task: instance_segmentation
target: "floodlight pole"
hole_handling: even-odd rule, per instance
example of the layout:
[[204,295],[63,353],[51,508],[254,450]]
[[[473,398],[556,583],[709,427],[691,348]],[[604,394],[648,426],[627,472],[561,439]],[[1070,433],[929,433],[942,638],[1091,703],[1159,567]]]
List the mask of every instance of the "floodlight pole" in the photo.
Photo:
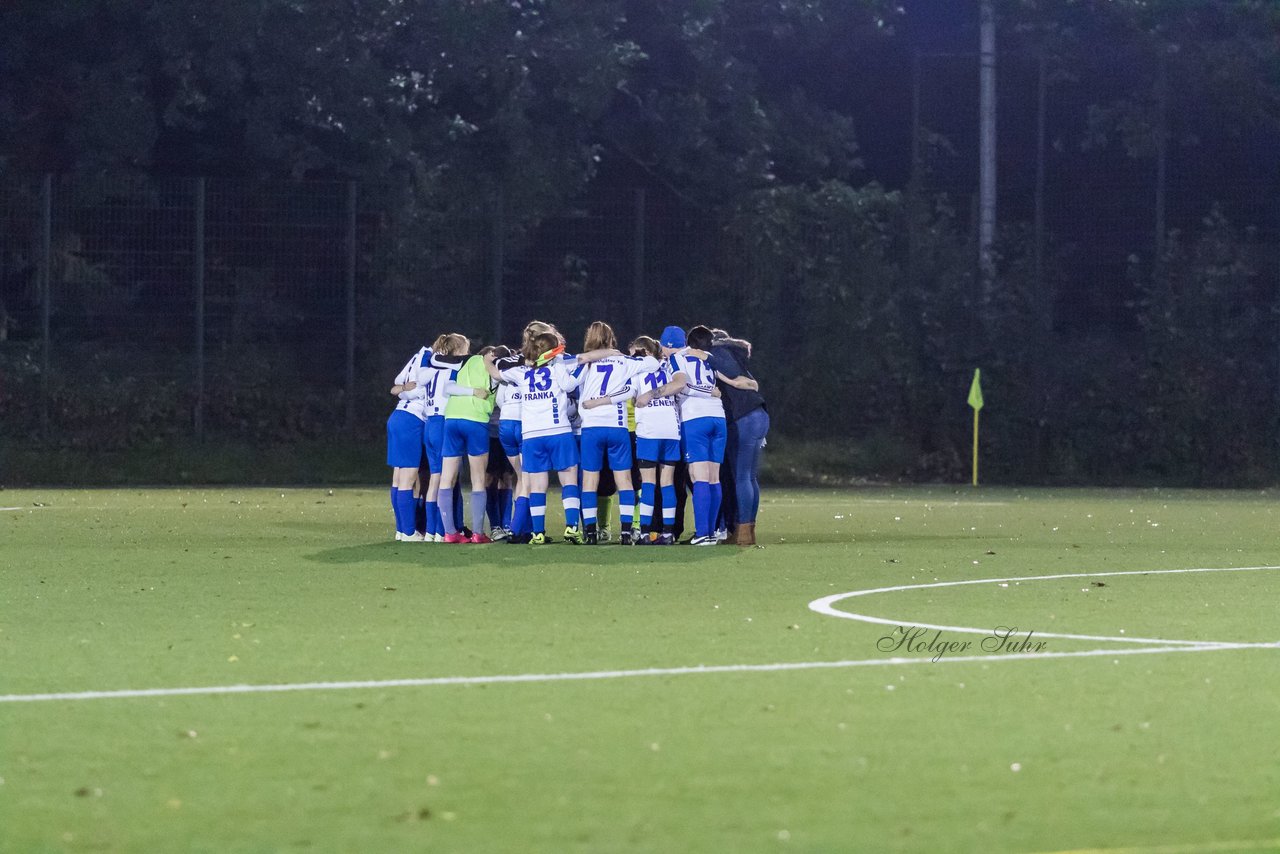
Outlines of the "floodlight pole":
[[193,265],[195,322],[194,345],[195,375],[195,397],[193,417],[193,428],[196,441],[202,442],[204,438],[205,378],[205,272],[206,178],[200,177],[195,179],[193,207],[194,213]]
[[345,400],[344,425],[347,430],[352,430],[355,422],[355,360],[356,338],[356,303],[358,186],[356,180],[348,180],[346,190],[346,230],[345,239],[346,261],[346,305]]
[[1052,305],[1044,275],[1046,144],[1047,59],[1042,53],[1038,58],[1037,97],[1037,144],[1034,209],[1034,265],[1040,321],[1046,332],[1052,329]]
[[41,437],[48,440],[50,423],[50,398],[51,346],[50,324],[52,297],[52,209],[53,179],[51,174],[45,174],[42,181],[40,199],[40,218],[41,222],[38,273],[40,287],[42,356],[41,371]]
[[995,278],[994,242],[996,229],[997,177],[996,152],[997,109],[996,86],[996,20],[993,0],[981,0],[980,13],[980,147],[978,258],[984,293],[988,294]]

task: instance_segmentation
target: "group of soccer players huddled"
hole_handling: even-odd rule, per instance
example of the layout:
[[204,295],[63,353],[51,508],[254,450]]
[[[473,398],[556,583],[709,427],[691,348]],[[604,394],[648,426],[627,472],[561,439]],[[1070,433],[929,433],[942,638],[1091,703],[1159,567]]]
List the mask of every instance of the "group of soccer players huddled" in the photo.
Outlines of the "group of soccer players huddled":
[[[767,408],[748,367],[752,345],[705,326],[665,328],[657,340],[641,335],[622,353],[610,324],[598,321],[588,326],[579,355],[566,353],[565,339],[553,325],[536,320],[526,325],[519,350],[494,345],[472,355],[468,338],[456,333],[443,334],[410,358],[390,390],[400,400],[387,422],[388,464],[393,469],[391,497],[398,541],[432,543],[548,543],[546,507],[551,472],[558,474],[567,543],[592,545],[610,541],[611,496],[616,496],[620,520],[619,541],[625,545],[671,545],[679,541],[687,496],[691,494],[695,529],[690,544],[711,547],[727,540],[743,545],[755,545],[755,521],[759,503],[758,465],[768,426]],[[470,528],[464,524],[460,474],[465,464],[470,477]],[[725,502],[723,472],[733,491]]]

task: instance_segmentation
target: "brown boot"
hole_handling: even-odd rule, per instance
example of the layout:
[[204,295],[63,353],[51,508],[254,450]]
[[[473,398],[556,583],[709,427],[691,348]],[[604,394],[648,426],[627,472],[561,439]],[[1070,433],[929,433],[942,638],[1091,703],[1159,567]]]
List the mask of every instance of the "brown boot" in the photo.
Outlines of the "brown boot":
[[740,546],[753,546],[756,544],[755,531],[755,523],[740,523],[736,529],[736,544]]

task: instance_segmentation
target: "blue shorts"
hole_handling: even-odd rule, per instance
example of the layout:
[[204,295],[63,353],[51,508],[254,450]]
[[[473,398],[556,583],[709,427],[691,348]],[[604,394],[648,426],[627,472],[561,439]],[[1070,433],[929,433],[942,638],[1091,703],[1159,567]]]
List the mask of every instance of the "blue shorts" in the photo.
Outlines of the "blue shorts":
[[572,433],[567,432],[548,436],[540,436],[524,440],[522,444],[522,469],[529,473],[558,472],[577,466],[579,461],[578,445]]
[[429,471],[434,474],[440,474],[442,470],[444,435],[444,425],[445,419],[443,415],[436,415],[427,417],[423,437],[423,443],[425,448]]
[[684,422],[683,426],[685,461],[689,464],[703,462],[723,463],[727,434],[726,419],[718,417],[710,416]]
[[630,433],[625,427],[587,427],[582,429],[581,442],[582,471],[599,472],[603,467],[603,461],[607,458],[609,469],[613,471],[630,471],[632,464]]
[[499,420],[499,438],[503,451],[509,457],[519,456],[522,451],[522,421],[513,419]]
[[419,468],[423,455],[423,437],[424,425],[423,420],[403,409],[395,409],[387,420],[387,465],[398,468]]
[[489,454],[489,440],[488,423],[458,418],[446,418],[443,457],[480,456]]
[[681,461],[681,445],[679,439],[649,439],[637,437],[636,442],[636,459],[652,462],[675,463]]

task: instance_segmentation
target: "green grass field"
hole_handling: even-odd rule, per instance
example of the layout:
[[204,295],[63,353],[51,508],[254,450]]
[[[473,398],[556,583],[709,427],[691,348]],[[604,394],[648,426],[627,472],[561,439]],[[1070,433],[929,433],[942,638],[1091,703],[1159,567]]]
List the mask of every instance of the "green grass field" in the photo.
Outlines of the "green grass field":
[[[767,493],[757,549],[453,546],[393,543],[386,489],[0,490],[0,851],[77,851],[836,852],[1260,851],[1280,849],[1280,513],[1274,493],[886,488]],[[991,631],[1003,625],[1041,645],[1036,655],[983,648]],[[880,624],[813,611],[813,600],[883,587],[907,588],[834,600],[829,609],[887,620]],[[938,625],[894,649],[899,629]],[[1262,567],[1229,573],[1154,571]]]

